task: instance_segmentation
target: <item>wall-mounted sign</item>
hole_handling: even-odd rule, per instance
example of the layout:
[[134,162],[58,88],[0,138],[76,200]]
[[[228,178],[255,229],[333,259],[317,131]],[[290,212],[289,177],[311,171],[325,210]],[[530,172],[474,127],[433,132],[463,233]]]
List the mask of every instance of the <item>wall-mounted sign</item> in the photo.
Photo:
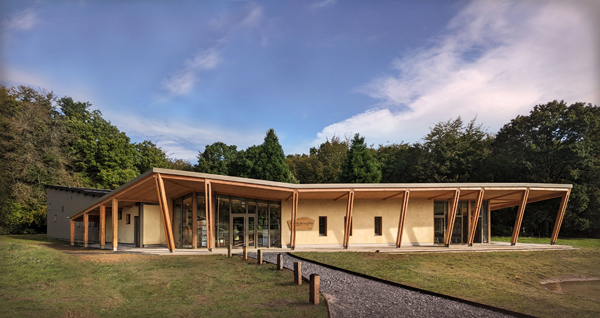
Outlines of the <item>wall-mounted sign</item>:
[[[296,230],[299,231],[308,230],[312,230],[313,226],[314,226],[315,220],[308,218],[298,218],[296,221]],[[291,230],[291,221],[290,219],[287,223],[290,230]]]

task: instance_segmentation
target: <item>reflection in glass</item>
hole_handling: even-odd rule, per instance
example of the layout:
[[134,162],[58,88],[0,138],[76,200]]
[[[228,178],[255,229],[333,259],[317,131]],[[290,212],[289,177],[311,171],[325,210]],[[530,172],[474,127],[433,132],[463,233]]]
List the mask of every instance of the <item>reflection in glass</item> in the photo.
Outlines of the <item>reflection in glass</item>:
[[268,223],[268,203],[258,201],[258,214],[257,212],[258,219],[257,229],[258,233],[258,247],[269,247],[269,239],[268,234],[269,230]]
[[280,204],[272,202],[269,206],[269,212],[270,220],[269,218],[270,227],[270,231],[269,235],[270,239],[270,247],[281,247],[281,229],[280,208]]
[[229,221],[230,213],[230,201],[228,197],[218,197],[218,222],[215,222],[217,240],[216,238],[216,247],[226,247],[230,244],[229,239],[229,233],[230,225]]
[[197,247],[207,247],[207,227],[205,194],[198,194],[197,197],[197,223],[196,221],[198,239],[197,237]]
[[247,232],[248,240],[248,247],[256,247],[255,244],[255,217],[253,216],[249,216],[247,217],[248,221],[248,228]]
[[245,235],[244,226],[244,217],[233,217],[233,227],[232,231],[233,237],[233,246],[236,247],[240,247],[244,246],[244,239]]
[[181,215],[182,205],[182,201],[183,200],[179,199],[173,202],[173,221],[172,225],[173,229],[173,236],[175,243],[175,247],[177,248],[181,248],[182,246],[181,235],[181,228],[182,222]]
[[187,248],[192,248],[193,234],[192,232],[193,228],[193,214],[192,197],[190,196],[183,199],[181,219],[182,230],[182,247]]
[[246,212],[246,202],[244,199],[236,198],[231,200],[231,213],[234,214],[245,214]]

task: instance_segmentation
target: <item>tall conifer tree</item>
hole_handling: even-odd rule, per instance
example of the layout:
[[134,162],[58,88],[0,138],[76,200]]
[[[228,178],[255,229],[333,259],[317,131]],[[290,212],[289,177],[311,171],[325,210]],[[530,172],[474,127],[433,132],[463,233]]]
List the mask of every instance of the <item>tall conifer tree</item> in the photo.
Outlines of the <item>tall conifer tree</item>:
[[342,181],[348,183],[377,183],[381,180],[382,174],[377,162],[368,149],[364,137],[362,137],[357,133],[354,137],[342,170]]
[[253,178],[272,181],[287,182],[297,182],[291,173],[286,163],[286,159],[283,150],[273,129],[269,129],[264,140],[263,144],[259,146],[255,161],[252,167],[251,174],[250,176]]

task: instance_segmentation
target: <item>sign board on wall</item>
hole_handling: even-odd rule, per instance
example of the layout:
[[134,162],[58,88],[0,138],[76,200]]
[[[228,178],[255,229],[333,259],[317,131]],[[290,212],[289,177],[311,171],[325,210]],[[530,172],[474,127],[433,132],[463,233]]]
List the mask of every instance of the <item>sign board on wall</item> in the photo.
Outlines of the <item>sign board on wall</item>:
[[[296,230],[299,231],[308,230],[312,230],[313,226],[314,226],[315,220],[308,218],[298,218],[296,221]],[[291,221],[290,219],[287,223],[290,230],[291,230]]]

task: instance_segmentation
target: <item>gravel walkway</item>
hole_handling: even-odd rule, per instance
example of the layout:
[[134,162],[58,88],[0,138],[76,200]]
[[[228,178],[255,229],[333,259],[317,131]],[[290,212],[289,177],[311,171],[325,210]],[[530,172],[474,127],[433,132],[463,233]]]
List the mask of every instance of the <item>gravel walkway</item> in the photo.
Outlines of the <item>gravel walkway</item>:
[[[312,273],[320,275],[320,281],[321,292],[327,300],[332,317],[513,317],[500,313],[459,302],[435,296],[425,294],[390,285],[377,281],[331,269],[309,262],[300,260],[288,254],[283,254],[284,267],[293,271],[293,262],[302,261],[302,276],[308,279]],[[263,261],[276,264],[277,253],[263,253]],[[249,257],[256,258],[256,253],[248,253]]]

